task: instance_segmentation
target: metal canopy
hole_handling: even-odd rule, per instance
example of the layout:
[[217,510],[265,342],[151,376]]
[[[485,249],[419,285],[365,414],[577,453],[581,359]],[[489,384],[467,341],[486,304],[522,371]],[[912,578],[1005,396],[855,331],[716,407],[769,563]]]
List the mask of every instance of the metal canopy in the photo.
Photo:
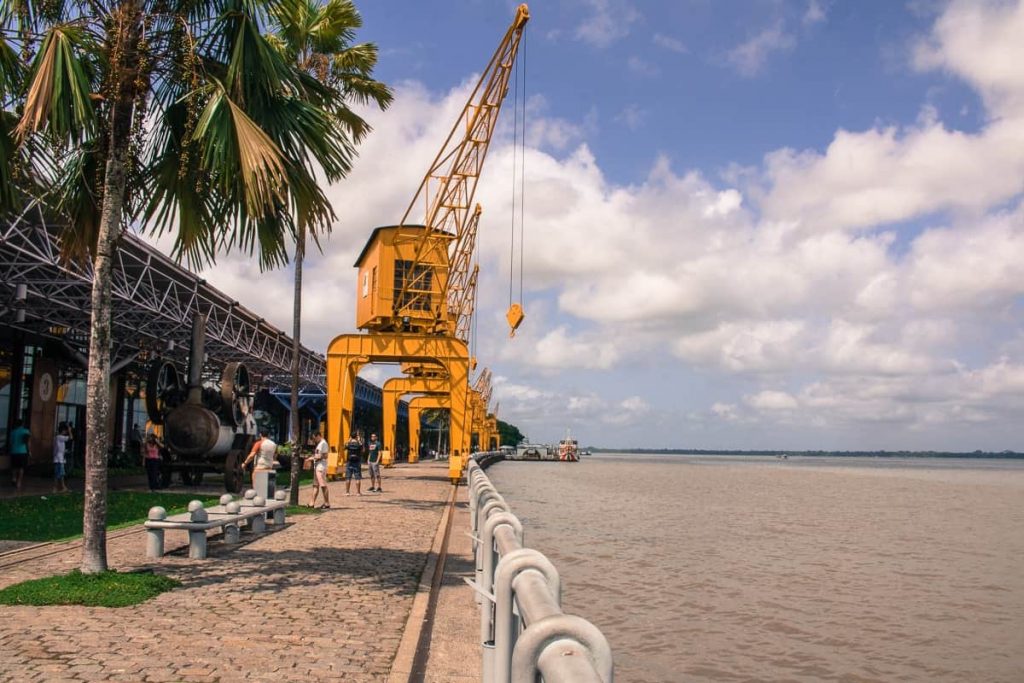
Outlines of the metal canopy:
[[[137,357],[162,357],[185,365],[187,361],[191,322],[196,313],[207,314],[206,354],[214,365],[241,361],[270,388],[291,386],[292,338],[134,235],[125,232],[115,255],[112,288],[112,365]],[[13,220],[0,222],[0,325],[64,342],[75,352],[87,354],[90,324],[92,265],[60,261],[59,227],[46,222],[42,206],[35,201]],[[302,346],[299,371],[303,389],[325,389],[325,357]]]

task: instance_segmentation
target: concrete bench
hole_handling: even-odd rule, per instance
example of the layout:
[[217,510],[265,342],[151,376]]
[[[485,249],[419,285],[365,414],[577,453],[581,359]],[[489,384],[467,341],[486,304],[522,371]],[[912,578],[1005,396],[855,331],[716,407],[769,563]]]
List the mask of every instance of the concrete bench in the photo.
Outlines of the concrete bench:
[[157,506],[150,509],[145,524],[147,531],[147,549],[146,554],[148,558],[161,558],[164,554],[164,531],[169,530],[184,530],[189,532],[189,558],[204,560],[207,556],[207,530],[219,528],[223,529],[225,544],[237,544],[240,540],[241,526],[247,526],[255,535],[266,531],[266,517],[268,513],[272,515],[275,526],[285,524],[286,492],[282,490],[275,493],[275,500],[266,501],[250,488],[238,502],[229,494],[222,495],[219,505],[204,509],[200,501],[194,500],[189,503],[187,512],[168,517],[165,508]]

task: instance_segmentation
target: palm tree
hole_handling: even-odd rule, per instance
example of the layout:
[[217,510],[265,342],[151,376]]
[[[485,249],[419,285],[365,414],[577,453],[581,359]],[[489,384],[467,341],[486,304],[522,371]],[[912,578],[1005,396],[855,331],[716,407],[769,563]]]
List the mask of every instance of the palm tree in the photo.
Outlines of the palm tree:
[[[289,61],[324,85],[338,91],[341,95],[332,113],[354,142],[358,143],[370,130],[370,126],[348,106],[352,102],[386,109],[393,99],[389,87],[371,78],[378,56],[377,46],[371,43],[352,45],[356,30],[362,26],[361,17],[351,0],[329,0],[326,4],[318,0],[286,0],[275,5],[273,12],[275,22],[272,40],[279,50]],[[291,402],[291,433],[296,441],[300,435],[299,404],[299,366],[302,272],[306,247],[306,233],[300,228],[294,252],[293,344]],[[290,504],[298,505],[300,461],[293,456],[291,467]]]
[[0,0],[0,31],[26,68],[26,87],[15,96],[22,113],[13,134],[23,153],[40,149],[61,160],[59,172],[47,173],[45,163],[31,164],[65,225],[61,245],[65,258],[90,261],[93,270],[92,313],[87,387],[86,478],[82,572],[90,573],[106,570],[106,456],[108,447],[111,287],[111,268],[121,232],[131,226],[175,234],[175,254],[191,264],[211,264],[219,251],[234,247],[258,256],[262,268],[287,263],[287,244],[304,231],[314,237],[329,230],[335,216],[315,177],[320,172],[330,183],[348,173],[352,156],[351,132],[335,115],[340,93],[287,61],[262,33],[277,5],[271,0],[107,0]]

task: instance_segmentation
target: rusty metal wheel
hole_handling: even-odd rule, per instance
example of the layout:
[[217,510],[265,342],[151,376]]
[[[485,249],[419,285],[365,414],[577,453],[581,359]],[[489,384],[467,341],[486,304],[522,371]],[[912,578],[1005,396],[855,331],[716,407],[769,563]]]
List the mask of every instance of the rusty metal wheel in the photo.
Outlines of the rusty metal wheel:
[[238,426],[244,423],[250,411],[252,398],[250,377],[247,369],[242,363],[234,362],[226,365],[222,373],[221,382],[221,392],[222,412],[228,423],[232,426]]
[[181,378],[175,366],[168,361],[158,359],[150,365],[146,387],[145,404],[150,421],[156,425],[161,425],[167,412],[174,407],[181,404],[184,398],[184,393]]
[[224,472],[224,481],[226,492],[237,494],[242,492],[245,474],[243,466],[245,455],[239,450],[233,450],[228,453],[225,461]]

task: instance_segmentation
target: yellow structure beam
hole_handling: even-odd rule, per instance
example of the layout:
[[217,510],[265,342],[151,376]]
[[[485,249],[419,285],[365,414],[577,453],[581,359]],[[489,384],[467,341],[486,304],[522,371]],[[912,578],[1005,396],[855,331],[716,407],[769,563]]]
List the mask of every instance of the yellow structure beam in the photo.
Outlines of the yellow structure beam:
[[332,340],[327,349],[327,439],[332,452],[340,452],[351,434],[356,376],[364,365],[376,363],[417,363],[430,362],[439,365],[448,377],[451,403],[449,474],[454,483],[460,479],[469,453],[471,433],[471,412],[469,408],[469,351],[464,341],[451,337],[404,333],[343,334]]
[[409,403],[409,417],[410,427],[409,431],[410,447],[410,455],[414,452],[418,455],[420,450],[421,422],[422,411],[430,409],[450,409],[451,404],[449,395],[425,396],[414,397]]
[[[432,377],[400,377],[386,380],[383,386],[383,401],[382,438],[385,449],[393,453],[396,446],[397,420],[397,412],[398,404],[404,395],[412,393],[431,395],[451,395],[451,383],[447,377],[440,378]],[[415,462],[414,454],[410,447],[409,462]]]

